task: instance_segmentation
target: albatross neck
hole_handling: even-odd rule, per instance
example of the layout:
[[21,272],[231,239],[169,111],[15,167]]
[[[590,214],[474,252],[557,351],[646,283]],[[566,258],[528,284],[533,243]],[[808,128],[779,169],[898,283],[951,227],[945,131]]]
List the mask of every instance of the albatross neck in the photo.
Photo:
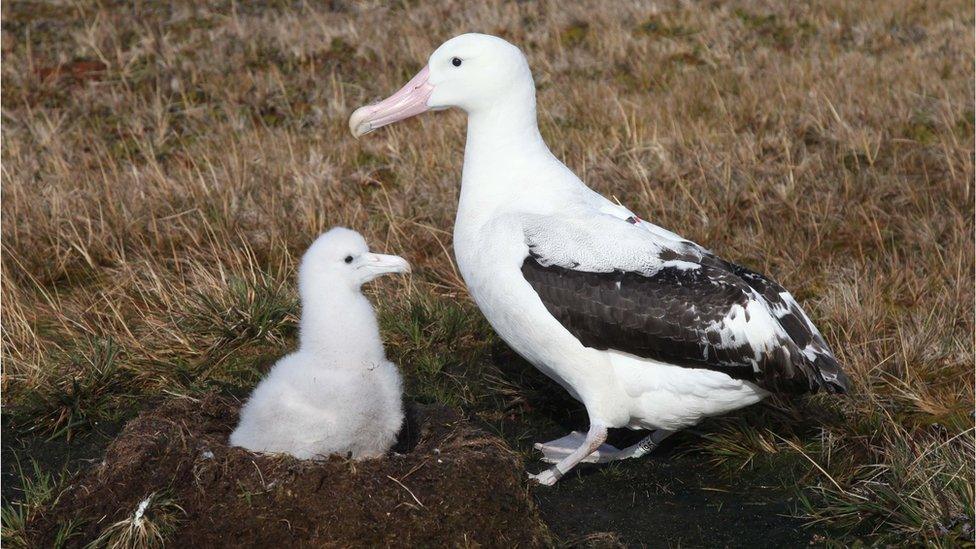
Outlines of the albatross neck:
[[510,154],[516,151],[527,153],[548,152],[548,148],[543,141],[538,128],[534,90],[513,93],[509,96],[499,99],[488,106],[470,111],[468,115],[466,150],[466,162],[468,152],[476,152],[480,155]]
[[336,285],[324,291],[320,288],[315,291],[301,291],[302,314],[300,320],[299,351],[313,353],[324,365],[333,366],[368,367],[383,361],[385,357],[374,310],[366,297],[359,290]]
[[[530,85],[495,102],[489,107],[469,111],[459,207],[459,214],[482,216],[506,205],[516,204],[528,192],[538,191],[543,188],[567,190],[577,183],[576,179],[550,151],[538,128],[534,87]],[[522,201],[523,207],[531,207],[530,201]]]

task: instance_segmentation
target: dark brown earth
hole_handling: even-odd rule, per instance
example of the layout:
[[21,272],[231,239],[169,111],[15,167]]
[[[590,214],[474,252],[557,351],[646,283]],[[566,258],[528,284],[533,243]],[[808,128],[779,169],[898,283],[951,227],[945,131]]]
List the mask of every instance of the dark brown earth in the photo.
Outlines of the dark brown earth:
[[[693,434],[679,432],[654,452],[640,459],[601,465],[584,465],[552,487],[536,487],[533,492],[545,521],[561,545],[575,546],[769,548],[804,547],[826,539],[823,528],[809,528],[798,515],[796,495],[767,471],[740,470],[730,473],[709,463],[703,455],[686,451],[696,442]],[[618,446],[635,442],[633,433],[618,433]],[[530,464],[529,468],[541,468],[541,464]]]
[[[716,420],[706,420],[694,429],[680,432],[665,440],[655,451],[639,459],[596,465],[580,465],[552,487],[532,485],[532,494],[557,545],[577,547],[697,547],[766,548],[803,547],[820,544],[836,536],[821,525],[809,525],[802,515],[797,486],[810,466],[805,462],[787,460],[758,462],[743,468],[716,465],[713,454],[696,449],[704,436],[716,429]],[[492,359],[509,379],[518,379],[526,388],[531,412],[501,426],[504,438],[527,457],[525,468],[534,473],[546,467],[531,444],[558,438],[573,430],[585,431],[588,425],[585,409],[562,389],[502,344],[493,349]],[[777,420],[800,430],[839,420],[809,401],[796,416],[781,417]],[[722,421],[740,421],[753,425],[765,425],[784,413],[772,406],[763,404],[729,414]],[[611,428],[607,442],[621,448],[638,442],[648,432]]]
[[[581,466],[553,487],[530,486],[537,508],[552,537],[547,541],[556,546],[701,547],[801,547],[833,537],[821,527],[808,527],[798,515],[796,494],[767,467],[731,471],[713,465],[703,453],[694,451],[697,434],[680,433],[667,440],[662,447],[642,459],[604,465]],[[110,432],[65,444],[33,438],[29,448],[8,448],[11,437],[4,437],[4,498],[16,498],[18,474],[12,470],[15,454],[39,460],[44,470],[57,471],[66,460],[72,470],[97,466],[105,452],[104,440],[114,437],[119,427],[111,426]],[[534,422],[518,422],[505,427],[507,442],[527,451],[525,466],[534,471],[544,466],[529,449],[532,441],[553,439],[573,429],[585,428],[585,417],[573,404],[551,395],[559,405],[541,407]],[[55,512],[34,524],[38,546],[45,546],[52,534],[40,534],[56,523],[75,517],[88,518],[102,511],[110,516],[87,526],[83,537],[70,540],[76,545],[134,509],[143,496],[133,493],[123,503],[71,510],[86,498],[61,503]],[[409,460],[434,447],[451,423],[461,422],[456,415],[439,408],[419,411],[428,442],[418,445],[419,432],[416,414],[396,449],[401,452],[414,448],[414,455],[392,460]],[[256,472],[252,476],[239,473],[232,478],[247,478],[237,492],[224,488],[205,505],[219,509],[218,498],[232,499],[236,517],[241,517],[248,497],[256,507],[246,510],[248,519],[262,514],[275,500],[252,494],[261,481]],[[234,410],[221,409],[221,400],[209,396],[200,406],[217,407],[186,425],[197,430],[201,421],[211,423],[218,436],[217,448],[233,422]],[[415,473],[402,481],[428,507],[437,487],[432,484],[414,485]],[[624,447],[645,433],[618,430],[611,433],[612,443]],[[232,535],[219,535],[229,521],[210,522],[211,531],[194,533],[218,540],[232,539]],[[266,543],[271,536],[282,535],[285,542],[296,539],[286,527],[252,539],[255,545]],[[246,466],[255,471],[254,460],[227,461],[225,447],[222,454],[213,450],[215,460],[224,455],[224,468]],[[80,474],[83,486],[95,485],[102,495],[109,492],[94,473]],[[194,407],[178,406],[175,412],[143,414],[137,421],[158,420],[171,413],[184,414]],[[512,513],[529,513],[533,517],[512,521],[529,523],[536,529],[534,508],[525,505]],[[167,484],[165,472],[158,472],[152,484],[169,486],[187,482],[186,478]],[[477,525],[483,511],[476,502],[465,508]],[[193,526],[189,518],[177,512],[177,531]],[[518,462],[501,475],[505,478],[525,474]],[[404,506],[417,504],[405,491],[397,501]],[[485,511],[498,507],[495,499],[485,499]],[[193,539],[189,533],[178,532],[175,539]],[[118,442],[107,450],[110,457],[116,455]],[[233,397],[225,397],[232,408],[239,404]],[[262,464],[262,475],[268,475],[271,468]],[[292,481],[301,482],[301,467]],[[351,520],[359,520],[365,515],[358,511]],[[783,471],[784,478],[797,474]],[[280,458],[259,464],[276,463]],[[263,522],[271,519],[266,511]],[[351,464],[361,471],[361,464]]]
[[30,524],[37,546],[51,547],[56,526],[74,520],[82,523],[82,534],[69,540],[69,547],[82,547],[114,522],[130,517],[142,501],[155,492],[172,501],[164,516],[154,517],[152,506],[145,515],[150,520],[178,519],[178,526],[167,541],[173,547],[438,546],[479,545],[486,546],[531,547],[545,545],[549,537],[528,492],[520,459],[499,439],[471,426],[458,413],[439,407],[414,409],[395,450],[402,452],[382,459],[356,462],[335,457],[325,462],[300,461],[286,456],[263,456],[227,446],[226,440],[236,422],[240,402],[231,397],[209,395],[203,398],[170,401],[133,419],[109,447],[102,463],[79,476],[52,510]]

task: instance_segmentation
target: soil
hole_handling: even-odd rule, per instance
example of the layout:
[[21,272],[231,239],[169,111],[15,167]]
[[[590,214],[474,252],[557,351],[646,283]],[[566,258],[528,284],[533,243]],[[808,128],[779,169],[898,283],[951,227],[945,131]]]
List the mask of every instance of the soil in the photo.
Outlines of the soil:
[[107,446],[122,429],[123,422],[99,422],[88,432],[67,441],[64,437],[48,438],[42,434],[18,432],[11,424],[10,415],[4,410],[2,429],[0,440],[0,499],[5,505],[23,499],[21,471],[33,476],[33,464],[40,470],[55,475],[70,475],[87,468],[100,461]]
[[[457,413],[442,407],[408,409],[408,424],[394,450],[399,452],[383,459],[354,462],[336,457],[318,462],[297,460],[288,456],[257,455],[240,448],[227,447],[226,441],[236,422],[240,402],[232,397],[209,395],[201,399],[170,401],[133,419],[109,447],[101,464],[79,475],[53,509],[30,524],[37,546],[51,546],[56,526],[72,519],[82,524],[82,535],[69,539],[68,547],[81,547],[114,522],[130,517],[144,499],[156,492],[178,504],[167,511],[179,521],[168,545],[193,547],[424,546],[466,545],[535,547],[547,544],[548,535],[527,489],[521,460],[499,439],[473,427]],[[146,513],[147,520],[154,520],[152,507]]]
[[[175,511],[177,526],[170,545],[260,547],[269,545],[304,546],[441,545],[637,547],[803,547],[833,537],[821,528],[809,528],[797,517],[795,491],[767,468],[730,472],[709,463],[707,456],[687,451],[695,445],[695,433],[677,433],[648,457],[611,464],[580,466],[552,488],[528,484],[524,467],[537,472],[545,466],[534,452],[526,463],[499,438],[485,434],[456,413],[441,407],[408,407],[408,422],[391,457],[358,463],[336,458],[326,462],[306,462],[283,456],[260,456],[225,444],[241,402],[233,396],[210,395],[201,399],[167,402],[130,422],[105,452],[101,464],[90,458],[101,454],[99,441],[119,429],[114,424],[97,440],[72,442],[74,470],[87,464],[54,509],[31,524],[38,546],[50,546],[55,526],[72,519],[82,521],[85,530],[67,546],[82,546],[113,522],[126,518],[150,493],[157,492],[175,501],[184,512]],[[515,444],[525,449],[533,441],[549,440],[585,426],[585,416],[574,406],[550,395],[532,422],[509,425]],[[66,455],[57,444],[35,440],[26,456],[53,458],[43,469],[52,469]],[[622,448],[646,433],[615,430],[609,442]],[[14,475],[4,475],[4,497],[8,500]],[[12,449],[4,447],[6,474]]]
[[[733,476],[709,463],[703,455],[681,455],[681,451],[693,444],[695,435],[680,433],[667,440],[654,452],[640,459],[604,465],[583,465],[551,488],[535,487],[533,491],[544,520],[562,545],[649,547],[738,547],[761,548],[803,547],[824,538],[822,530],[805,528],[803,519],[797,518],[795,495],[776,479],[749,470],[739,471]],[[541,469],[541,462],[534,467]]]
[[[752,469],[731,470],[713,463],[707,453],[695,450],[701,432],[709,432],[713,420],[707,420],[692,430],[681,431],[666,439],[657,449],[642,458],[598,465],[580,465],[552,487],[531,486],[532,494],[557,546],[588,547],[730,547],[766,548],[803,547],[830,539],[835,535],[821,526],[809,526],[800,515],[796,484],[807,464],[763,463]],[[526,415],[514,415],[500,427],[505,439],[526,456],[525,467],[533,473],[547,467],[531,444],[556,439],[574,430],[585,432],[588,424],[585,408],[560,387],[542,375],[502,343],[492,349],[492,361],[508,376],[527,388]],[[784,418],[801,430],[799,423],[808,423],[811,429],[822,422],[831,421],[827,412],[815,407],[805,407],[799,417]],[[621,449],[637,442],[649,432],[611,428],[607,442]],[[744,416],[747,423],[760,423],[771,410],[752,407],[726,416]]]

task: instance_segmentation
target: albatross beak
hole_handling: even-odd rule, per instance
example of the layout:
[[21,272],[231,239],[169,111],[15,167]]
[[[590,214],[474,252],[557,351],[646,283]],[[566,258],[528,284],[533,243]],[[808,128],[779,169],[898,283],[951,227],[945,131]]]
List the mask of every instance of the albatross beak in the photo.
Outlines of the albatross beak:
[[425,66],[420,72],[398,91],[383,101],[362,107],[353,112],[349,120],[349,127],[353,136],[357,138],[376,129],[413,116],[429,110],[427,102],[434,89],[428,82],[429,74],[429,67]]
[[400,256],[371,253],[362,254],[356,269],[363,273],[363,281],[367,282],[385,274],[394,273],[409,273],[411,268],[408,262]]

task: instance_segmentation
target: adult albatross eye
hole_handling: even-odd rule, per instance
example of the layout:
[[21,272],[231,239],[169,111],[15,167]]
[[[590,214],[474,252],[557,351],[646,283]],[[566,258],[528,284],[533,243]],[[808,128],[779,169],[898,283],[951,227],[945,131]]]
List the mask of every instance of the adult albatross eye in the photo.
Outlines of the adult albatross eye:
[[347,264],[351,263],[353,260],[353,256],[349,255],[350,256],[346,256],[344,260]]
[[452,62],[453,66],[458,67],[462,64],[462,60],[460,58],[456,57],[454,57],[453,59],[452,57]]

